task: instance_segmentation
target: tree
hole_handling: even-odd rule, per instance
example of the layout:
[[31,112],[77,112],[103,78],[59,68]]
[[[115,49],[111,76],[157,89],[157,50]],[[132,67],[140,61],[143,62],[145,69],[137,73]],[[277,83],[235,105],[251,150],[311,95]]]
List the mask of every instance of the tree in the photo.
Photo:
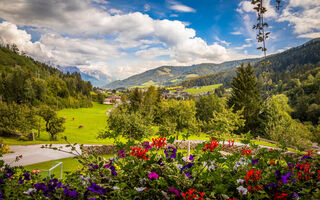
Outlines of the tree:
[[142,92],[137,88],[136,88],[132,90],[129,96],[129,97],[131,108],[133,111],[137,111],[141,106],[142,102]]
[[64,131],[65,129],[65,127],[63,125],[65,121],[64,118],[60,117],[55,117],[53,118],[49,121],[48,126],[46,131],[51,134],[50,140],[57,140],[57,134]]
[[110,111],[109,117],[107,121],[107,126],[104,131],[99,133],[99,138],[114,138],[116,139],[120,137],[127,138],[130,140],[137,140],[141,141],[142,139],[152,135],[153,134],[153,130],[151,126],[152,124],[152,120],[142,115],[140,109],[135,112],[131,112],[128,104],[122,104]]
[[50,140],[54,140],[58,139],[56,137],[58,133],[63,132],[65,128],[63,127],[64,119],[60,117],[58,117],[54,110],[53,110],[48,106],[44,105],[39,108],[38,115],[42,117],[46,123],[45,128],[46,126],[46,130],[51,136]]
[[207,122],[214,117],[213,116],[213,112],[216,111],[221,112],[224,106],[224,105],[223,101],[218,97],[215,95],[210,95],[206,96],[201,96],[196,102],[196,117],[198,120]]
[[161,136],[165,136],[176,135],[176,139],[179,139],[179,136],[181,132],[186,131],[193,131],[197,129],[197,122],[195,117],[196,111],[195,103],[193,100],[183,101],[176,101],[178,100],[170,99],[172,100],[162,101],[161,106],[161,111],[159,114],[159,121],[160,125],[159,129],[159,133]]
[[266,124],[266,132],[268,135],[268,137],[274,141],[281,141],[287,144],[295,146],[306,147],[310,147],[311,144],[309,138],[313,136],[310,131],[305,127],[304,128],[303,124],[292,119],[289,113],[293,111],[291,107],[288,104],[288,99],[285,95],[281,94],[282,95],[276,95],[271,98],[269,104],[264,104],[265,113],[269,115],[264,121]]
[[227,108],[223,104],[220,111],[216,110],[215,109],[212,113],[212,119],[211,117],[209,121],[204,121],[203,124],[203,129],[209,134],[210,138],[214,137],[218,137],[220,141],[221,140],[224,141],[228,138],[231,138],[234,132],[243,127],[244,125],[245,120],[243,118],[242,114],[242,110],[238,110],[237,112],[233,112],[232,108]]
[[15,103],[8,104],[4,102],[0,102],[0,132],[1,132],[6,135],[9,135],[13,133],[17,133],[17,132],[25,134],[32,130],[35,126],[35,117],[33,109],[31,109],[27,106],[22,104],[23,105],[19,105]]
[[231,85],[232,91],[227,103],[230,108],[233,107],[234,111],[238,111],[243,109],[243,115],[245,120],[246,120],[244,128],[239,130],[246,132],[251,131],[254,135],[258,134],[255,132],[259,131],[259,126],[260,122],[259,117],[261,111],[261,107],[262,99],[259,90],[257,86],[258,85],[257,78],[253,74],[253,69],[250,63],[246,68],[243,64],[237,69],[236,77],[233,78]]

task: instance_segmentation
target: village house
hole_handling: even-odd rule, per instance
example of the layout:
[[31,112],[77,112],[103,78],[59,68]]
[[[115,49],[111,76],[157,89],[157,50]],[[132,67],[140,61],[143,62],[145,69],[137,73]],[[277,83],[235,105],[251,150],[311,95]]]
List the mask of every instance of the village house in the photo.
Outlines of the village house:
[[121,103],[121,97],[117,96],[111,96],[113,97],[109,97],[105,98],[103,104],[107,105],[111,105],[119,103]]

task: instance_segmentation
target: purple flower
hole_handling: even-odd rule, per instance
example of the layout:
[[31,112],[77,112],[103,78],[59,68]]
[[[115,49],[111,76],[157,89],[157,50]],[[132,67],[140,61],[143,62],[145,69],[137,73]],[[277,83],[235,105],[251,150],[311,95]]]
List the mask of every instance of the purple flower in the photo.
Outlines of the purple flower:
[[90,164],[91,168],[88,169],[91,171],[92,171],[100,168],[98,167],[100,166],[96,165]]
[[192,161],[195,159],[193,158],[197,155],[191,155],[190,153],[189,158],[189,160]]
[[27,172],[23,174],[24,178],[24,180],[30,181],[31,179],[31,177],[29,173]]
[[152,149],[151,145],[150,147],[149,141],[145,141],[147,142],[144,142],[142,146],[147,150]]
[[33,186],[37,189],[37,191],[43,190],[41,191],[46,191],[47,190],[47,186],[43,183],[38,183]]
[[259,159],[260,158],[256,159],[251,159],[252,163],[252,167],[253,166],[258,163]]
[[161,165],[159,166],[164,166],[164,163],[161,161],[164,159],[160,158],[157,162],[157,164]]
[[292,195],[292,198],[297,199],[299,198],[299,196],[295,191]]
[[182,167],[181,170],[181,171],[185,169],[190,168],[195,164],[193,163],[188,163],[188,164]]
[[126,150],[122,149],[117,152],[117,156],[121,158],[122,159],[126,157],[125,151]]
[[169,187],[169,192],[173,193],[174,194],[179,197],[180,197],[180,194],[178,190],[173,187],[171,187],[170,189]]
[[115,167],[114,166],[110,166],[109,170],[110,169],[111,170],[111,174],[114,176],[117,176],[117,172],[115,171]]
[[285,175],[283,176],[281,176],[281,181],[284,183],[288,183],[288,180],[292,174],[293,173],[289,172]]
[[269,183],[271,184],[265,185],[266,188],[270,187],[274,188],[278,188],[282,186],[279,185],[274,183]]
[[74,190],[72,190],[64,189],[64,193],[65,195],[70,197],[77,198],[78,196],[78,192]]
[[95,183],[92,183],[91,186],[88,187],[88,190],[94,193],[97,193],[101,195],[104,193],[104,188],[100,186]]
[[293,169],[295,165],[294,163],[287,163],[289,169]]
[[158,176],[156,172],[150,172],[152,173],[148,174],[149,179],[158,179],[159,178],[159,174]]
[[173,147],[170,147],[166,148],[164,152],[167,158],[168,157],[175,159],[176,157],[176,155],[177,149],[176,149]]
[[194,178],[193,177],[192,178],[191,173],[187,172],[185,172],[185,175],[190,179]]
[[96,200],[96,198],[90,198],[87,200]]
[[302,161],[306,159],[312,159],[312,157],[305,155],[301,158],[301,162]]

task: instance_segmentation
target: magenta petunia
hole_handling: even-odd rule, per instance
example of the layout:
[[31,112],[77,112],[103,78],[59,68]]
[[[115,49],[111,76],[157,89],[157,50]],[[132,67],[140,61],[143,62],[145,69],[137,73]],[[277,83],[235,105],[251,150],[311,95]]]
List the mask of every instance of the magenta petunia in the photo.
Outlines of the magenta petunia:
[[158,179],[159,177],[159,175],[155,172],[150,172],[152,173],[148,174],[149,179]]

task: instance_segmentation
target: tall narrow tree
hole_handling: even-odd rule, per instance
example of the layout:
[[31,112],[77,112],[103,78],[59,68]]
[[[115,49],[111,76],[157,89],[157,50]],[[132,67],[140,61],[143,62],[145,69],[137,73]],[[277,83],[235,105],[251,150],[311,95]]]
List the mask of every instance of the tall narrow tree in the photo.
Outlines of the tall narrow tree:
[[229,107],[233,107],[235,112],[236,111],[243,109],[243,115],[245,120],[246,120],[244,128],[240,131],[245,132],[249,131],[254,135],[258,135],[259,126],[260,122],[259,117],[261,110],[261,106],[262,100],[258,86],[257,78],[254,75],[254,70],[250,63],[246,68],[243,64],[237,69],[237,74],[232,80],[231,86],[232,92],[230,97],[227,102]]

